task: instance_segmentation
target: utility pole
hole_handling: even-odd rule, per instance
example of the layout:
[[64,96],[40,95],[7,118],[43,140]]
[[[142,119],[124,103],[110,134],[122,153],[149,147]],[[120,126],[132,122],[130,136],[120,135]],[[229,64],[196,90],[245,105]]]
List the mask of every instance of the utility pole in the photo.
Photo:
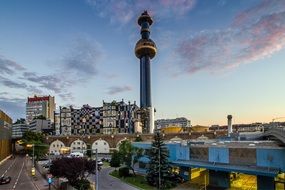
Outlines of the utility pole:
[[158,148],[159,154],[159,190],[160,190],[161,182],[161,160],[160,162],[161,159],[160,148]]
[[99,190],[99,181],[98,176],[99,178],[99,174],[98,170],[99,172],[98,167],[98,152],[96,148],[95,150],[95,155],[96,163],[95,161],[96,165],[96,169],[95,178],[96,190]]

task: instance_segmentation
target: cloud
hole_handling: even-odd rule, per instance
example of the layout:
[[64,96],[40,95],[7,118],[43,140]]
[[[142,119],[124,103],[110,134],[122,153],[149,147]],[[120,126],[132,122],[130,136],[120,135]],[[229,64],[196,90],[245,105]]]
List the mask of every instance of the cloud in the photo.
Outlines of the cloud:
[[131,91],[132,89],[132,87],[127,85],[125,86],[114,86],[109,88],[107,93],[110,95],[114,95],[119,93],[127,91]]
[[97,73],[97,67],[102,54],[100,50],[99,44],[93,41],[87,39],[81,38],[77,38],[72,45],[72,47],[65,56],[63,60],[65,70],[68,71],[72,72],[83,78],[88,78],[91,76],[95,76]]
[[61,78],[55,74],[51,75],[46,75],[40,76],[34,72],[24,72],[23,74],[23,78],[29,81],[36,83],[40,85],[40,87],[50,90],[51,90],[57,93],[60,93],[62,89],[64,80],[61,80]]
[[62,98],[62,99],[66,101],[69,100],[73,100],[74,98],[71,92],[66,92],[68,93],[62,93],[58,95]]
[[9,98],[2,96],[0,96],[0,109],[3,111],[15,120],[18,118],[25,118],[25,105],[26,99],[16,98]]
[[111,23],[122,24],[126,24],[135,19],[139,15],[137,14],[143,11],[143,10],[147,10],[158,19],[181,16],[192,10],[195,4],[196,0],[181,0],[177,1],[171,0],[160,0],[156,1],[150,0],[139,1],[131,0],[126,1],[108,0],[110,1],[102,0],[86,0],[86,3],[95,8],[96,12],[98,12],[101,17],[106,17],[110,19]]
[[0,55],[0,74],[5,74],[12,75],[14,74],[18,71],[24,71],[25,69],[24,67],[11,60],[7,59],[4,57]]
[[25,83],[17,82],[11,80],[7,78],[0,76],[0,83],[5,86],[11,88],[26,88],[27,86]]
[[[237,24],[233,24],[232,27],[223,30],[209,31],[203,31],[180,42],[175,52],[176,56],[174,58],[178,61],[181,68],[181,73],[187,73],[191,74],[198,71],[204,70],[214,72],[223,70],[239,66],[241,64],[248,63],[271,56],[274,53],[282,49],[285,45],[285,6],[283,12],[279,12],[280,8],[276,13],[267,14],[266,9],[273,10],[272,6],[265,8],[262,1],[262,5],[257,5],[259,11],[263,6],[263,10],[256,22],[249,21],[243,17],[244,21]],[[236,17],[240,17],[241,13]]]

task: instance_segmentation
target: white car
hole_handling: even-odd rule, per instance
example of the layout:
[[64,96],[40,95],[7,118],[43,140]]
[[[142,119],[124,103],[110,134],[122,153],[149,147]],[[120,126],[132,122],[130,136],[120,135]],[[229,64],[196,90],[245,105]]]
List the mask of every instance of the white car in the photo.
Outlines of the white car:
[[84,157],[84,154],[80,152],[73,152],[67,157]]
[[99,160],[98,163],[97,161],[98,166],[103,166],[103,162]]

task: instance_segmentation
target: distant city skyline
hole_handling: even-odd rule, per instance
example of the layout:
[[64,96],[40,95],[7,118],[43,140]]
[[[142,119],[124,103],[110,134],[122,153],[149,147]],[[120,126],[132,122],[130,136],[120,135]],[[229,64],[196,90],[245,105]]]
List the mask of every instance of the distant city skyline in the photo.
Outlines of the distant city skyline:
[[35,94],[55,96],[57,106],[73,105],[80,108],[83,104],[100,107],[103,100],[108,101],[117,100],[136,101],[139,106],[139,61],[134,54],[134,46],[140,36],[137,20],[142,11],[147,10],[154,20],[154,24],[151,28],[151,37],[156,43],[159,52],[152,61],[152,103],[156,110],[155,119],[185,117],[191,120],[192,125],[226,125],[228,113],[233,115],[233,124],[238,123],[269,122],[274,118],[285,116],[285,90],[283,86],[285,79],[285,0],[202,0],[183,0],[179,1],[163,0],[154,1],[148,0],[141,1],[89,0],[48,0],[44,1],[32,0],[1,0],[0,8],[0,108],[15,120],[21,117],[25,118],[25,105],[27,97]]

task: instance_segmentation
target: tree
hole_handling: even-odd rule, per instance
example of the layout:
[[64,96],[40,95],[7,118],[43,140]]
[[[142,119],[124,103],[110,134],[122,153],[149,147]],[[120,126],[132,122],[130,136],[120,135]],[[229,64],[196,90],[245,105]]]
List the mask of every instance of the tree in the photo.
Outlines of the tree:
[[88,160],[85,158],[78,158],[76,157],[72,158],[64,157],[52,161],[52,164],[50,170],[51,174],[56,177],[64,177],[69,180],[70,185],[71,185],[77,189],[88,189],[90,185],[90,183],[87,178],[91,174],[95,174],[96,170],[96,161],[92,160]]
[[165,189],[163,188],[168,188],[174,185],[171,181],[171,168],[169,164],[168,157],[169,157],[168,152],[168,151],[159,132],[156,132],[154,136],[154,141],[152,142],[152,146],[150,151],[150,155],[149,169],[147,170],[147,174],[146,178],[149,184],[158,188]]
[[18,118],[14,124],[25,124],[26,122],[27,121],[23,118],[20,118],[19,120]]
[[116,150],[115,150],[112,155],[111,159],[110,164],[111,167],[115,167],[115,171],[118,166],[119,168],[121,164],[120,159],[120,155],[118,151]]
[[46,117],[42,115],[41,115],[34,117],[33,120],[38,119],[42,120],[46,120]]
[[131,142],[127,140],[126,140],[122,142],[119,147],[119,153],[120,155],[121,163],[125,164],[128,168],[132,170],[134,175],[136,175],[134,170],[134,166],[136,162],[137,163],[139,158],[142,156],[143,150],[143,149],[132,146]]
[[[33,144],[34,146],[34,154],[37,159],[45,155],[48,151],[48,149],[49,145],[45,144],[44,141],[44,136],[43,134],[30,131],[26,131],[23,136],[21,140],[23,141],[23,144],[26,148],[28,144]],[[28,151],[31,156],[32,153],[32,149],[31,147]]]

